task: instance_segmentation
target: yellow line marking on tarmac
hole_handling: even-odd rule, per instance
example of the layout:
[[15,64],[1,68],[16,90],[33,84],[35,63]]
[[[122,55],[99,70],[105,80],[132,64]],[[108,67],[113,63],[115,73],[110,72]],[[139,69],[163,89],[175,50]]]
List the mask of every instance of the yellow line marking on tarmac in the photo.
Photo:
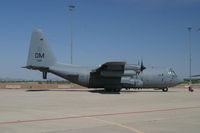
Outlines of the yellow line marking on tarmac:
[[135,128],[129,127],[123,124],[111,121],[101,119],[94,117],[87,117],[85,118],[92,119],[98,121],[99,121],[112,125],[117,126],[123,128],[125,128],[131,131],[138,133],[144,133],[144,132],[139,130]]
[[[138,129],[131,127],[127,126],[123,124],[111,121],[101,119],[94,117],[82,117],[86,119],[90,119],[106,123],[112,125],[123,128],[125,128],[133,132],[138,133],[144,133],[144,132]],[[56,112],[42,110],[41,110],[30,109],[26,111],[29,111],[40,112],[52,114],[59,114],[66,115],[66,113]]]

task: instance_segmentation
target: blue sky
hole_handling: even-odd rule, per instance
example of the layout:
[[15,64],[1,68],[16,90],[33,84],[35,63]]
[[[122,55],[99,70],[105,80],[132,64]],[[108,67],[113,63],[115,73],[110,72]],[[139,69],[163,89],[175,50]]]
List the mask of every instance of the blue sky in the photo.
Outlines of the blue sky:
[[38,28],[43,30],[58,60],[66,63],[70,63],[70,18],[68,9],[68,5],[73,4],[77,6],[73,13],[74,51],[74,64],[89,66],[93,66],[101,64],[108,61],[126,61],[129,63],[136,63],[143,58],[145,66],[169,67],[173,67],[178,73],[184,76],[188,74],[188,36],[187,27],[191,26],[194,28],[192,32],[192,74],[200,74],[199,50],[200,48],[200,34],[197,30],[200,26],[200,0],[15,0],[1,0],[0,9],[0,47],[0,59],[1,63],[0,70],[0,77],[36,79],[41,79],[41,73],[20,68],[26,65],[29,43],[32,30]]

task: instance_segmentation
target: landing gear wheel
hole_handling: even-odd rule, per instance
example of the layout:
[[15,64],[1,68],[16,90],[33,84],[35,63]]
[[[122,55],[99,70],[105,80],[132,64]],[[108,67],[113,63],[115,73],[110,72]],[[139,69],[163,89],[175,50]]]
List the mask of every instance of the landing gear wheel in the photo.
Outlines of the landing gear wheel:
[[121,88],[116,89],[110,88],[105,88],[104,91],[107,92],[120,92],[121,90]]
[[167,92],[168,90],[168,88],[163,88],[162,90],[163,92]]

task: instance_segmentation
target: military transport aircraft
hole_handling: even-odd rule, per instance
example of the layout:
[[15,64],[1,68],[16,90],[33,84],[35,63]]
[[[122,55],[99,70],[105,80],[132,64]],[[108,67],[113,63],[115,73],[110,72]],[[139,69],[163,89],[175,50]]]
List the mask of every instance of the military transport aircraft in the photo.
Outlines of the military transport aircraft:
[[32,33],[32,37],[30,43],[29,53],[28,55],[27,66],[24,68],[35,70],[40,70],[43,74],[43,79],[47,79],[47,73],[52,73],[63,78],[68,80],[74,83],[90,88],[103,88],[107,91],[117,91],[115,92],[121,91],[122,88],[128,89],[133,88],[149,88],[160,89],[165,92],[168,91],[168,87],[171,87],[179,84],[183,82],[182,78],[177,75],[172,68],[157,68],[151,67],[145,68],[142,61],[140,65],[130,64],[125,63],[127,62],[108,62],[103,64],[99,67],[86,67],[69,64],[64,64],[57,61],[41,30],[34,30]]

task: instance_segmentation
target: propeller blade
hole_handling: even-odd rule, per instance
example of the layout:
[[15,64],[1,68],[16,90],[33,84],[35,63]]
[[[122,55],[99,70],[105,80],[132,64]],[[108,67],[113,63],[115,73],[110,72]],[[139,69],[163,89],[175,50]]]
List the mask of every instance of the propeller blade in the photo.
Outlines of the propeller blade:
[[141,64],[140,70],[142,73],[142,71],[146,69],[147,68],[143,65],[143,61],[142,59]]

